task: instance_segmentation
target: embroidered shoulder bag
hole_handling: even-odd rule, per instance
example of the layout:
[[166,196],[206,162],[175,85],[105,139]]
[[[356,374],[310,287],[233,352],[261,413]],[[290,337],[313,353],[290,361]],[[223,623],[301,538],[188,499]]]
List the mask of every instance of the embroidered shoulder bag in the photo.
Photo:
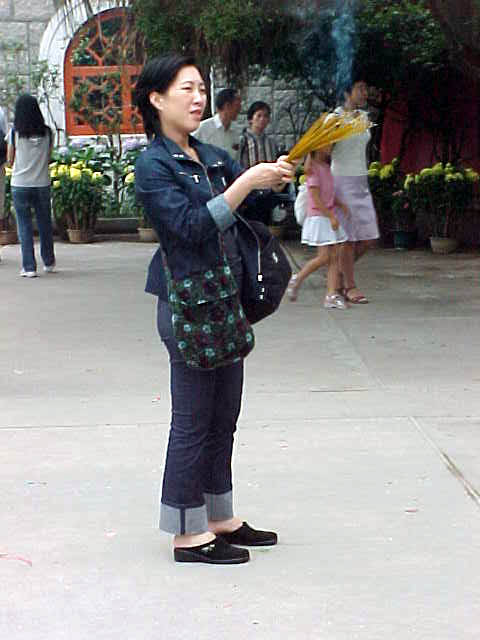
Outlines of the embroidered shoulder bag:
[[192,274],[182,279],[174,279],[167,263],[166,256],[162,248],[162,258],[167,281],[168,299],[172,314],[172,323],[173,331],[179,350],[188,366],[195,369],[213,369],[236,362],[248,355],[254,346],[254,333],[241,305],[237,283],[227,261],[221,236],[218,237],[223,258],[222,263],[204,271]]

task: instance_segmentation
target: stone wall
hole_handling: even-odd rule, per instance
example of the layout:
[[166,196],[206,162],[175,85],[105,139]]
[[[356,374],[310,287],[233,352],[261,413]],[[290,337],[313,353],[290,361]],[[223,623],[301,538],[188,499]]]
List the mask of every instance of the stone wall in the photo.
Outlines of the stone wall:
[[[272,113],[271,122],[266,132],[273,135],[280,151],[289,150],[299,137],[300,129],[302,134],[307,127],[321,112],[322,104],[316,104],[312,113],[306,113],[302,104],[301,95],[293,85],[288,85],[282,81],[274,80],[267,73],[263,73],[251,80],[248,86],[242,90],[242,106],[240,114],[235,124],[236,128],[240,131],[248,124],[246,115],[250,104],[259,100],[266,102],[271,107]],[[215,79],[215,94],[225,86],[224,79],[218,76]],[[292,117],[288,116],[289,111]]]
[[[39,46],[43,34],[50,19],[56,10],[54,0],[0,0],[0,103],[10,109],[14,95],[7,99],[7,73],[16,78],[18,83],[23,85],[25,90],[30,90],[30,75],[33,65],[38,59]],[[19,49],[15,52],[10,49],[15,45]]]
[[[38,60],[40,43],[44,34],[49,36],[43,44],[42,56],[53,67],[63,67],[63,54],[71,34],[64,33],[65,25],[55,19],[51,21],[59,5],[59,0],[0,0],[0,105],[7,108],[10,121],[12,116],[12,110],[18,90],[32,90],[30,75]],[[242,111],[237,122],[237,128],[240,132],[247,123],[246,114],[249,105],[256,100],[263,100],[272,107],[272,121],[267,131],[274,135],[280,149],[287,149],[292,146],[298,134],[287,115],[284,107],[287,101],[299,104],[297,93],[292,87],[280,82],[274,82],[267,74],[261,73],[242,92]],[[60,95],[51,97],[56,118],[60,124],[64,122],[64,106]],[[94,11],[108,8],[116,4],[111,0],[92,0]],[[223,87],[222,79],[217,77],[215,81],[215,92]],[[16,86],[7,86],[7,76],[15,79]],[[63,88],[63,68],[59,68],[60,88]],[[84,18],[79,14],[73,22],[78,27]],[[11,50],[14,45],[19,46],[17,51]],[[296,120],[302,119],[299,113]]]

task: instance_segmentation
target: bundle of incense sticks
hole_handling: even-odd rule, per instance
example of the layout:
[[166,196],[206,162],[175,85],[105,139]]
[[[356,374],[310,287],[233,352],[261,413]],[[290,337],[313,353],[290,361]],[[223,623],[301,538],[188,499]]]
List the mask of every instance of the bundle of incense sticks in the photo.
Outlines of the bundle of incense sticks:
[[346,114],[324,113],[314,123],[289,152],[287,161],[297,160],[312,151],[320,149],[352,136],[362,133],[373,125],[364,114]]

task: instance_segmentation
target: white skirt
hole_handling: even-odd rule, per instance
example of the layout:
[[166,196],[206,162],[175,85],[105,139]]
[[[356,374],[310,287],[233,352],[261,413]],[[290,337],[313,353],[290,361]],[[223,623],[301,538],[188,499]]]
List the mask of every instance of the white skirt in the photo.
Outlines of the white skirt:
[[342,226],[340,224],[337,230],[333,230],[329,218],[325,216],[309,216],[305,218],[302,228],[301,242],[313,246],[317,246],[330,245],[342,243],[347,240],[347,236]]

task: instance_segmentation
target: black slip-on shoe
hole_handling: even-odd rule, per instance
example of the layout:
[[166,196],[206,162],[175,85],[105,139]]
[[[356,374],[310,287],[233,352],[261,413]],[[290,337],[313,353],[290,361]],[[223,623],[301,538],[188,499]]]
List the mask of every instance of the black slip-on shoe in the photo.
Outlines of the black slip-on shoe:
[[231,545],[250,546],[269,546],[276,545],[278,540],[277,534],[274,532],[258,530],[253,529],[244,521],[242,525],[239,529],[229,533],[220,533],[219,535]]
[[193,547],[178,547],[174,549],[174,558],[176,562],[202,563],[230,565],[231,564],[239,564],[248,562],[250,558],[248,550],[244,549],[239,549],[231,545],[221,537],[218,537],[205,544]]

